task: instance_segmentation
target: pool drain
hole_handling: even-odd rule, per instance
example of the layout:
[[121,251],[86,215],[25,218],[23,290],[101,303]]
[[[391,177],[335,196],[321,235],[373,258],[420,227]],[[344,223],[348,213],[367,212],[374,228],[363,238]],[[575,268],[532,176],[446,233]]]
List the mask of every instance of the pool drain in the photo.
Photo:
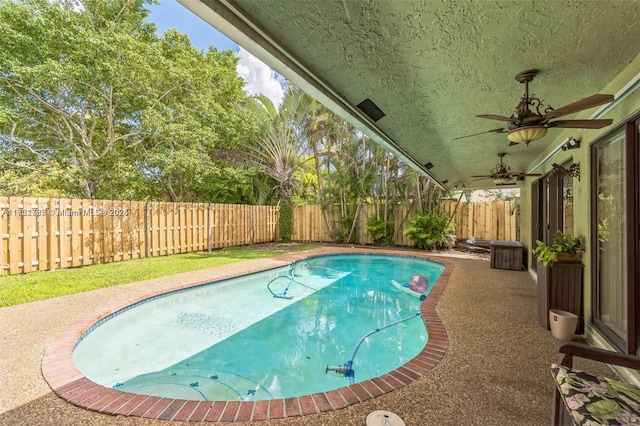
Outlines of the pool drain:
[[400,417],[393,413],[388,411],[380,410],[372,412],[367,416],[366,421],[366,426],[405,426],[404,421]]

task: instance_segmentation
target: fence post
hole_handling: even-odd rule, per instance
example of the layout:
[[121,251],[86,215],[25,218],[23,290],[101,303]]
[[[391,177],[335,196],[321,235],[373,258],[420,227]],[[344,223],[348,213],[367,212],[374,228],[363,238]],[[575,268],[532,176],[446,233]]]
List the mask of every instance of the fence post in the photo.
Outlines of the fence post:
[[207,241],[208,253],[211,253],[212,245],[212,235],[214,224],[212,223],[213,211],[213,206],[209,203],[208,210],[208,216],[207,220],[208,230]]
[[147,203],[145,203],[145,227],[146,231],[145,252],[145,257],[150,257],[151,255],[150,256],[151,231],[150,227],[151,223],[151,216],[150,218],[151,212],[150,205],[147,201]]
[[249,206],[250,210],[250,244],[255,244],[255,230],[254,226],[255,222],[255,207],[253,206]]
[[[8,199],[4,197],[0,197],[0,263],[0,275],[3,275],[5,272],[5,265],[8,273],[8,262],[4,261],[6,253],[4,247],[5,233],[8,242],[9,236],[8,224],[9,206]],[[7,226],[3,226],[6,222]],[[5,215],[7,217],[5,220]]]
[[47,270],[55,270],[57,265],[56,260],[56,249],[55,251],[56,243],[56,222],[55,218],[56,206],[54,199],[50,199],[47,206],[47,227],[48,231],[47,240]]

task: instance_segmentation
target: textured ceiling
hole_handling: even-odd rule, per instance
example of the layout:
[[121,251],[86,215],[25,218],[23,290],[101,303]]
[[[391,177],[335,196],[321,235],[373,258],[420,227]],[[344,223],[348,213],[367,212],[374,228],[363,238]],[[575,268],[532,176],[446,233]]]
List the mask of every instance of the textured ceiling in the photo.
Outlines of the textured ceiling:
[[[508,147],[506,134],[490,134],[454,141],[458,137],[501,127],[504,123],[474,117],[478,114],[511,115],[523,94],[524,87],[513,78],[522,70],[539,69],[540,73],[530,85],[530,91],[548,105],[556,108],[599,92],[640,53],[640,0],[539,1],[513,0],[464,0],[460,1],[376,0],[238,0],[180,0],[189,8],[287,77],[351,121],[360,123],[378,135],[377,139],[418,165],[430,162],[435,166],[429,171],[441,182],[447,179],[449,186],[461,181],[468,187],[484,187],[491,184],[490,180],[475,181],[469,176],[487,174],[498,163],[497,152],[508,152],[505,161],[514,171],[524,171],[550,145],[560,143],[569,133],[553,128],[546,137],[527,146]],[[369,97],[387,115],[375,123],[363,119],[352,107]],[[578,118],[588,117],[594,109],[577,114]]]

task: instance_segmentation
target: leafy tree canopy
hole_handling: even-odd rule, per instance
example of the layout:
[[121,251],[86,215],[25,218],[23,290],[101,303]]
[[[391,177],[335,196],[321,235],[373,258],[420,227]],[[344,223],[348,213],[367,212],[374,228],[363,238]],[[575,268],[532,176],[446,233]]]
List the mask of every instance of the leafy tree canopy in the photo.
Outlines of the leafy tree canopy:
[[[121,198],[125,195],[141,199],[162,194],[173,201],[200,199],[229,188],[222,172],[230,166],[224,154],[235,147],[241,138],[251,137],[253,126],[242,81],[236,73],[237,58],[232,51],[198,50],[192,46],[187,36],[173,29],[157,37],[155,25],[146,21],[148,12],[143,6],[156,1],[136,0],[87,0],[77,1],[22,0],[0,2],[0,104],[0,170],[7,173],[55,174],[66,193],[87,198]],[[249,188],[241,188],[240,193],[229,198],[242,199]],[[205,180],[208,173],[219,176],[217,180]]]

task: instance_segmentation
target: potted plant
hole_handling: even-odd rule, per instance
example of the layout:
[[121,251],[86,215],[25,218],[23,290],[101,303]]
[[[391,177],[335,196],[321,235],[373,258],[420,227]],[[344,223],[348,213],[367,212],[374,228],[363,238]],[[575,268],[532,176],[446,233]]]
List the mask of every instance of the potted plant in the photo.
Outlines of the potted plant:
[[580,239],[569,234],[565,234],[558,230],[554,234],[551,246],[547,245],[541,241],[536,241],[537,247],[531,252],[545,267],[551,265],[556,262],[567,262],[576,263],[580,261],[582,252],[584,251],[582,243]]

